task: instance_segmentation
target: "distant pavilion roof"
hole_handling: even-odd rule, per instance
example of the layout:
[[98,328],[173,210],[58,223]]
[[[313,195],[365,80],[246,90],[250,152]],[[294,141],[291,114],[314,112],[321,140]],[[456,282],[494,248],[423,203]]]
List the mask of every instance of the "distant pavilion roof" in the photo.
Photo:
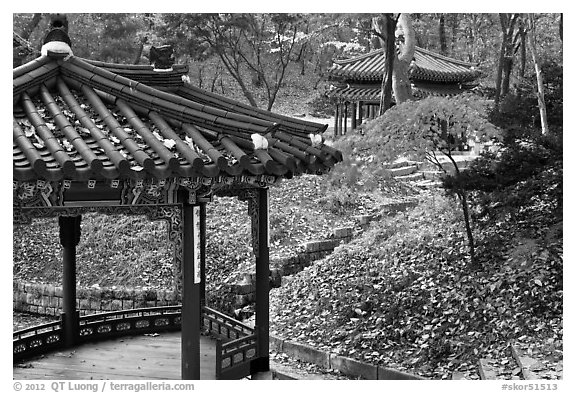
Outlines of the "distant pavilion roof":
[[[343,157],[340,152],[322,143],[313,142],[309,134],[321,134],[327,126],[264,111],[194,87],[184,81],[188,66],[176,65],[167,70],[156,70],[151,66],[114,64],[82,59],[72,55],[49,52],[47,56],[40,57],[13,70],[13,177],[15,181],[87,181],[94,180],[192,178],[209,179],[213,182],[241,182],[247,177],[271,180],[306,173],[324,173]],[[268,147],[256,148],[255,143],[267,143]],[[254,134],[263,137],[260,142],[254,141]]]
[[[474,64],[461,61],[438,54],[416,46],[414,57],[409,69],[409,78],[421,95],[437,95],[456,94],[475,85],[475,81],[481,74]],[[330,92],[330,96],[350,100],[378,100],[380,87],[385,65],[385,49],[380,49],[350,59],[342,60],[335,60],[329,71],[329,79],[340,83]]]

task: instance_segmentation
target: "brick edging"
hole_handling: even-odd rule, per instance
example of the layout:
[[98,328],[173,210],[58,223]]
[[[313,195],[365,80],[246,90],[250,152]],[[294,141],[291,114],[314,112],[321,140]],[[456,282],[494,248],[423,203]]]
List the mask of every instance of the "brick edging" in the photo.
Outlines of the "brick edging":
[[346,375],[361,377],[370,380],[425,380],[425,378],[390,368],[374,365],[314,348],[308,345],[302,344],[292,341],[283,339],[270,334],[270,349],[276,352],[281,352],[286,354],[295,359],[318,365],[325,369],[337,370]]

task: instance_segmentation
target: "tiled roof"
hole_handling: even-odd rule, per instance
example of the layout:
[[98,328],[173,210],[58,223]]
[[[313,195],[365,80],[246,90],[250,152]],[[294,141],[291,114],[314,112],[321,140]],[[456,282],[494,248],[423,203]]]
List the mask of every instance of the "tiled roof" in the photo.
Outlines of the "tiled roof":
[[[341,85],[335,86],[328,92],[328,96],[336,99],[353,102],[355,101],[374,102],[380,102],[381,86],[373,84],[366,85]],[[412,85],[413,93],[414,97],[439,96],[447,96],[456,95],[475,87],[475,85],[461,84],[452,83],[448,84],[417,82]]]
[[[474,64],[464,62],[446,57],[416,46],[414,58],[410,66],[410,79],[413,81],[442,82],[455,82],[460,83],[473,81],[480,76],[480,72],[476,69]],[[349,59],[335,61],[329,72],[330,78],[350,81],[377,81],[382,79],[385,65],[385,49],[381,49]]]
[[[324,144],[313,144],[308,134],[318,134],[327,129],[325,125],[301,121],[259,110],[190,86],[181,81],[187,68],[175,65],[170,71],[154,71],[151,66],[126,66],[85,60],[77,57],[50,53],[13,70],[13,176],[15,181],[56,180],[134,179],[184,177],[205,177],[255,175],[268,175],[287,178],[301,173],[320,173],[326,171],[343,158],[340,152]],[[263,136],[269,147],[256,149],[253,140],[254,133]]]
[[376,85],[358,86],[344,85],[346,86],[338,86],[334,87],[328,92],[328,96],[338,99],[349,101],[380,102],[381,86]]

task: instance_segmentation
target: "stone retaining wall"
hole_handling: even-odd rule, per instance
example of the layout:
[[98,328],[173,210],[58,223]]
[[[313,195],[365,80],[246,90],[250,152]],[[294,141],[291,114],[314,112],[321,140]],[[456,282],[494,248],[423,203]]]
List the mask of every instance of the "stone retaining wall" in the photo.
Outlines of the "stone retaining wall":
[[[333,230],[328,239],[323,240],[309,241],[301,245],[295,254],[287,257],[270,261],[270,288],[277,288],[281,286],[281,278],[301,271],[306,267],[311,265],[314,261],[322,259],[333,252],[336,247],[343,243],[349,242],[352,238],[353,232],[353,227],[341,227]],[[256,281],[255,274],[245,274],[239,283],[231,284],[230,289],[235,297],[235,307],[243,307],[252,303],[255,301],[255,295]]]
[[[77,308],[81,315],[146,307],[166,306],[180,304],[180,296],[174,291],[150,289],[100,288],[77,288]],[[62,310],[63,298],[62,287],[53,285],[13,281],[13,310],[18,311],[35,313],[46,315],[59,316]]]

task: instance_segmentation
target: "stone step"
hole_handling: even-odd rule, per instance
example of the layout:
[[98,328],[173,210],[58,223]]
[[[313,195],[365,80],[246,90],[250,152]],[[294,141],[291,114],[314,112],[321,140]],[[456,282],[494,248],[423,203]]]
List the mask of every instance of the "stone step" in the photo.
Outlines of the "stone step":
[[496,362],[492,359],[483,358],[479,359],[478,369],[481,380],[497,380],[497,373],[493,365]]
[[416,166],[419,168],[424,164],[423,162],[408,160],[400,160],[392,163],[387,163],[383,165],[385,169],[393,169],[411,166]]
[[466,380],[469,378],[466,378],[465,374],[461,372],[456,371],[452,373],[452,380]]
[[529,380],[540,379],[538,374],[535,372],[544,370],[546,367],[538,360],[524,354],[524,352],[514,345],[511,345],[512,354],[518,365],[521,368],[522,374],[525,380]]
[[402,176],[395,176],[395,179],[403,181],[413,181],[422,180],[424,179],[424,175],[420,172],[415,172],[417,173],[414,173]]
[[444,173],[443,171],[435,170],[423,170],[419,172],[422,173],[424,175],[424,179],[429,180],[436,180],[440,178]]
[[424,188],[436,188],[441,186],[442,184],[442,182],[434,180],[422,180],[414,183],[416,186]]
[[419,168],[415,165],[410,165],[412,166],[407,166],[389,169],[387,169],[387,171],[391,176],[396,178],[396,177],[408,175],[413,173],[417,171],[418,169]]

